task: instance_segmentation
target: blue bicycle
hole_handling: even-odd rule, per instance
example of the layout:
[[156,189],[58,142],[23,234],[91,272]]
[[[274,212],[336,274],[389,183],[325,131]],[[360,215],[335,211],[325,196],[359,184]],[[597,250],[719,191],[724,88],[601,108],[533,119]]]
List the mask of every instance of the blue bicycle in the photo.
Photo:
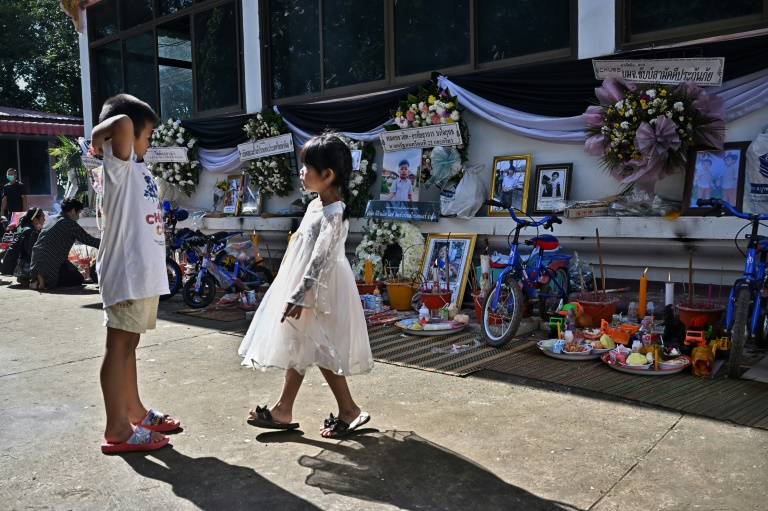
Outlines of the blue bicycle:
[[273,276],[270,270],[262,264],[264,260],[249,261],[243,260],[239,257],[234,257],[234,262],[230,271],[227,262],[230,256],[227,250],[227,242],[233,237],[243,235],[242,230],[233,232],[219,232],[210,236],[202,235],[207,242],[204,249],[200,251],[200,259],[197,274],[186,282],[183,287],[182,296],[186,304],[194,308],[202,308],[211,304],[215,298],[217,285],[229,291],[258,289],[261,285],[272,284]]
[[519,251],[519,237],[521,230],[527,227],[542,227],[551,230],[554,223],[561,224],[562,220],[554,216],[547,216],[538,221],[521,220],[515,215],[514,208],[508,208],[497,200],[487,200],[486,205],[508,209],[510,216],[517,224],[511,233],[510,252],[508,263],[497,278],[494,290],[487,296],[482,309],[482,318],[478,318],[483,336],[488,344],[495,347],[503,346],[513,339],[520,325],[523,315],[523,310],[528,302],[538,298],[540,316],[545,319],[560,310],[563,304],[567,303],[570,292],[567,268],[572,256],[560,254],[548,254],[544,251],[557,249],[558,241],[553,235],[542,234],[525,241],[525,245],[534,246],[534,251],[529,258],[535,258],[535,265],[523,260]]
[[748,241],[745,258],[744,274],[735,281],[729,295],[726,319],[726,331],[731,336],[731,350],[728,373],[729,377],[739,378],[744,347],[748,339],[753,339],[758,347],[765,347],[768,336],[768,300],[764,300],[768,293],[766,286],[766,261],[768,257],[768,237],[758,234],[760,222],[768,219],[768,215],[746,214],[738,211],[728,203],[718,198],[697,199],[697,207],[712,207],[712,213],[721,217],[724,209],[739,218],[750,220],[751,232],[746,237]]

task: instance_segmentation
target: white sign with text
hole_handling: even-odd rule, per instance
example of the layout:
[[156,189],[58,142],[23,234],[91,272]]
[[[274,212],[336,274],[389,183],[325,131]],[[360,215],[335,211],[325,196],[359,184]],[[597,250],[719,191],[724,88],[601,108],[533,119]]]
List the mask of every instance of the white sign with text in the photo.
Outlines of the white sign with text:
[[688,81],[694,82],[701,86],[718,86],[722,85],[724,62],[724,57],[707,58],[656,59],[642,60],[592,60],[595,77],[600,80],[610,75],[617,76],[629,81],[641,83],[678,83]]
[[92,170],[103,165],[103,160],[97,158],[82,156],[81,159],[84,167],[88,170]]
[[188,163],[187,148],[185,147],[149,147],[144,157],[144,162],[157,163],[163,162],[178,163]]
[[238,145],[238,149],[241,161],[245,161],[277,154],[288,153],[294,151],[293,139],[291,134],[285,134],[285,135],[252,141]]
[[457,123],[452,123],[389,131],[384,132],[380,134],[380,139],[384,152],[398,151],[406,149],[425,148],[441,146],[454,146],[463,144],[460,129]]
[[362,154],[362,150],[351,150],[352,162],[352,170],[360,170],[360,166]]

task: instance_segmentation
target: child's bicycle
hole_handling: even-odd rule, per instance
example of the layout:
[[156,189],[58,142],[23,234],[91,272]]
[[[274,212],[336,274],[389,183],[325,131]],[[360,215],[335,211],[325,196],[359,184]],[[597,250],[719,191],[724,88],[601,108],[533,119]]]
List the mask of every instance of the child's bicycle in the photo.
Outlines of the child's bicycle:
[[519,253],[519,232],[526,227],[542,227],[552,230],[552,224],[563,222],[556,216],[547,216],[538,221],[521,220],[514,214],[514,208],[507,208],[501,202],[494,200],[487,200],[486,205],[508,209],[511,217],[517,224],[508,237],[512,236],[509,259],[507,265],[497,278],[493,291],[487,296],[482,309],[482,317],[478,318],[483,336],[489,345],[499,347],[508,343],[515,335],[520,325],[525,305],[530,301],[538,299],[540,316],[545,319],[559,310],[568,302],[569,290],[569,280],[567,269],[571,256],[558,254],[545,254],[544,250],[552,250],[558,247],[558,241],[554,236],[546,234],[539,235],[524,242],[538,250],[538,254],[532,253],[530,257],[536,257],[535,265],[529,267]]
[[702,207],[712,206],[712,214],[720,216],[724,208],[738,218],[749,220],[752,230],[746,237],[748,241],[745,258],[744,274],[735,281],[729,295],[726,319],[726,330],[731,336],[731,350],[728,373],[729,377],[739,378],[744,346],[749,337],[753,339],[758,347],[765,347],[768,336],[768,300],[764,300],[768,293],[766,278],[766,261],[768,257],[768,237],[758,234],[760,222],[768,219],[768,215],[746,214],[738,211],[728,203],[717,198],[697,199],[697,206]]
[[[194,308],[203,308],[211,304],[215,298],[217,285],[232,291],[238,290],[256,289],[265,284],[271,284],[273,280],[272,272],[262,264],[263,260],[259,260],[247,263],[239,257],[235,257],[232,271],[226,270],[224,262],[229,255],[226,244],[233,237],[243,235],[242,231],[234,232],[220,232],[210,236],[205,236],[207,243],[203,251],[197,275],[189,279],[183,286],[182,297],[186,304]],[[242,245],[241,249],[248,248]]]

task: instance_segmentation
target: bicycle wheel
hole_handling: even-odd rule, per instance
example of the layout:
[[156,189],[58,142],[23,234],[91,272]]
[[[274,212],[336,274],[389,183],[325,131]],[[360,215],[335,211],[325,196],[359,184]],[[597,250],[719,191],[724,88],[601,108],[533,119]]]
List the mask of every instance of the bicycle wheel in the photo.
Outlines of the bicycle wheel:
[[271,284],[273,281],[273,277],[271,271],[264,266],[253,262],[248,268],[249,273],[245,272],[240,272],[240,277],[242,281],[249,285],[249,287],[255,287],[257,288],[264,284]]
[[[555,271],[555,276],[540,288],[539,305],[539,314],[542,319],[547,320],[561,309],[564,304],[568,303],[570,291],[569,287],[569,279],[566,269],[561,267]],[[561,287],[564,291],[563,296],[543,296],[543,294],[559,295]],[[557,285],[552,281],[557,281]]]
[[734,304],[734,318],[731,330],[731,350],[728,373],[729,378],[738,378],[740,375],[741,363],[743,356],[743,351],[748,331],[747,325],[750,306],[750,292],[748,288],[744,287],[739,291]]
[[203,308],[211,304],[215,298],[216,290],[216,281],[211,275],[204,275],[201,281],[199,291],[195,291],[195,287],[197,280],[196,276],[188,279],[183,288],[182,296],[185,303],[192,308]]
[[174,260],[167,258],[166,261],[166,268],[170,293],[165,295],[161,295],[159,300],[167,300],[176,294],[182,286],[182,273],[180,267]]
[[518,282],[511,277],[500,284],[499,297],[496,308],[492,308],[494,293],[489,293],[482,310],[482,318],[478,318],[481,326],[482,333],[487,343],[494,347],[501,347],[508,343],[515,335],[521,323],[523,308],[523,297]]

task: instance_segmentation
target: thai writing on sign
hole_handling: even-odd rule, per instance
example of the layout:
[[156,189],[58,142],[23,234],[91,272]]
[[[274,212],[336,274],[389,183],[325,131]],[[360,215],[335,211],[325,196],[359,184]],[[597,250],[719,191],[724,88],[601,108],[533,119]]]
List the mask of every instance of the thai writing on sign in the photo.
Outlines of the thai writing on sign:
[[187,151],[187,147],[149,147],[144,157],[144,162],[157,163],[161,162],[182,163],[188,163]]
[[90,157],[83,156],[81,159],[84,167],[88,170],[92,170],[103,165],[103,160],[94,157]]
[[459,126],[455,123],[451,123],[390,131],[384,132],[379,135],[382,146],[385,152],[397,151],[407,149],[436,147],[439,146],[454,146],[463,144]]
[[238,145],[239,156],[241,161],[245,161],[277,154],[292,152],[294,149],[292,134],[285,134],[280,136],[256,140]]
[[703,86],[721,86],[724,64],[724,57],[709,58],[654,59],[648,60],[592,60],[595,77],[601,80],[609,75],[618,76],[629,81],[645,83],[676,83],[691,81]]

